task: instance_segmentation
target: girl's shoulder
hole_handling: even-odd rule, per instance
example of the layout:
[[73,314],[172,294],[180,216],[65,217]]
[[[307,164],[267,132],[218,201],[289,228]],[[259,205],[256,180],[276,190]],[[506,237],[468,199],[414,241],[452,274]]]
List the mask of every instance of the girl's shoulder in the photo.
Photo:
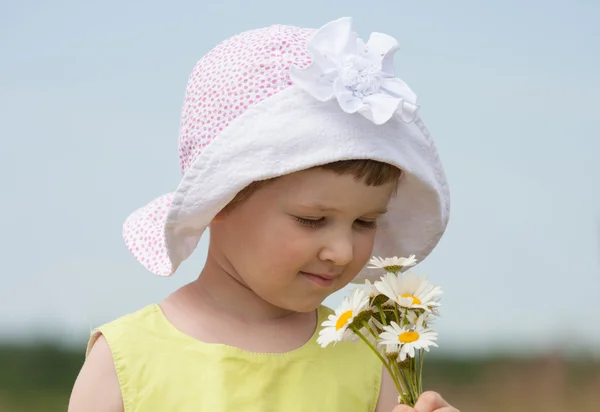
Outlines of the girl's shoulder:
[[123,412],[125,405],[120,384],[122,378],[121,371],[121,366],[123,355],[121,340],[127,340],[129,336],[139,335],[137,328],[145,326],[152,317],[156,309],[155,305],[149,305],[131,313],[124,315],[93,330],[90,335],[85,354],[86,358],[74,385],[69,402],[69,412],[77,412],[84,411],[89,412],[100,411]]
[[116,373],[110,348],[106,340],[101,336],[99,336],[89,353],[76,379],[69,401],[68,412],[94,412],[98,411],[111,412],[123,412],[124,409],[118,377]]
[[138,330],[146,330],[156,328],[160,308],[158,304],[149,304],[133,312],[124,315],[118,318],[104,324],[92,330],[89,339],[86,350],[86,356],[88,356],[93,346],[100,336],[104,335],[108,339],[112,340],[117,339],[122,340],[133,334],[137,334]]

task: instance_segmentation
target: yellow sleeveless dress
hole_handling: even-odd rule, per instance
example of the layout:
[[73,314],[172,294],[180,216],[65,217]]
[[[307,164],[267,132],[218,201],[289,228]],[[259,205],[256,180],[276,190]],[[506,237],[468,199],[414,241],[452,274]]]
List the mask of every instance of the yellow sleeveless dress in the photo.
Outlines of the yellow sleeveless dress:
[[125,412],[324,412],[374,412],[377,403],[381,382],[382,366],[379,360],[363,342],[352,343],[344,342],[322,349],[316,341],[321,324],[332,311],[323,305],[318,310],[318,328],[308,342],[296,350],[282,354],[254,353],[226,345],[202,342],[176,329],[165,317],[159,305],[152,304],[93,330],[86,355],[99,335],[104,335],[110,347],[122,394]]

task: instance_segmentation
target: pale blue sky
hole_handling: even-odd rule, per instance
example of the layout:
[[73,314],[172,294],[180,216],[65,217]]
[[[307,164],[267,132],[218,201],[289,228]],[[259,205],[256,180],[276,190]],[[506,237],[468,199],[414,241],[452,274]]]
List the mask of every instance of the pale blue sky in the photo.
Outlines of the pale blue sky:
[[[81,342],[91,327],[155,301],[194,278],[204,262],[206,241],[173,279],[161,279],[150,274],[129,255],[121,239],[121,224],[128,214],[160,194],[173,191],[180,179],[177,148],[179,116],[187,77],[196,61],[218,42],[241,31],[278,23],[315,27],[342,16],[352,16],[363,38],[375,30],[396,36],[403,47],[396,58],[398,73],[418,94],[423,117],[434,135],[448,174],[453,198],[452,218],[447,234],[430,258],[417,269],[445,289],[443,317],[438,323],[442,349],[460,351],[479,351],[483,348],[543,350],[554,348],[600,347],[600,163],[600,127],[597,115],[600,87],[600,2],[594,0],[466,1],[462,0],[326,1],[120,1],[86,2],[70,0],[0,2],[0,137],[0,181],[3,188],[0,250],[3,272],[0,285],[0,339],[49,334],[71,342]],[[326,301],[335,307],[343,294],[336,294]]]

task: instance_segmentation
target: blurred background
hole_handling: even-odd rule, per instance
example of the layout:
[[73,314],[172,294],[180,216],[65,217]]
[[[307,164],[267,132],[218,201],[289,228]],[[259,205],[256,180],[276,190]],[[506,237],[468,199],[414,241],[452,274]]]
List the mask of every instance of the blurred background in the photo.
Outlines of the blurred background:
[[[447,172],[453,199],[451,221],[447,234],[432,255],[415,269],[445,289],[441,318],[437,324],[441,343],[426,363],[425,386],[438,391],[463,411],[493,412],[500,411],[597,411],[600,397],[600,138],[598,115],[600,88],[600,2],[595,0],[498,1],[460,0],[299,1],[126,1],[25,0],[0,2],[0,183],[2,188],[0,253],[3,271],[0,281],[0,412],[65,411],[71,387],[81,365],[90,329],[162,298],[197,276],[205,260],[206,238],[173,279],[153,277],[129,255],[121,238],[121,225],[128,214],[157,196],[174,190],[180,179],[177,148],[179,116],[188,75],[197,60],[220,41],[241,31],[278,23],[316,28],[337,17],[352,16],[363,39],[376,30],[399,38],[401,50],[396,56],[397,72],[418,94],[422,115],[435,138]],[[347,291],[340,291],[325,302],[335,307]]]

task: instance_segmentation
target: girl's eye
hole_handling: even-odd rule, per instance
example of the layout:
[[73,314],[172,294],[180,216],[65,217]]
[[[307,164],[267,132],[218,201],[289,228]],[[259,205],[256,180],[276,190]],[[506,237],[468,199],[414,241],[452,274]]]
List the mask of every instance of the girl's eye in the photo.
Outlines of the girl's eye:
[[[308,227],[315,228],[323,226],[325,223],[325,219],[324,217],[317,219],[309,219],[295,216],[294,218],[301,224]],[[363,229],[375,229],[377,226],[377,222],[375,221],[356,220],[354,224]]]
[[355,223],[356,224],[362,228],[367,229],[373,229],[377,228],[377,223],[378,222],[374,221],[356,220]]
[[299,223],[305,226],[313,228],[322,226],[325,222],[325,218],[313,219],[309,219],[298,217],[294,217]]

